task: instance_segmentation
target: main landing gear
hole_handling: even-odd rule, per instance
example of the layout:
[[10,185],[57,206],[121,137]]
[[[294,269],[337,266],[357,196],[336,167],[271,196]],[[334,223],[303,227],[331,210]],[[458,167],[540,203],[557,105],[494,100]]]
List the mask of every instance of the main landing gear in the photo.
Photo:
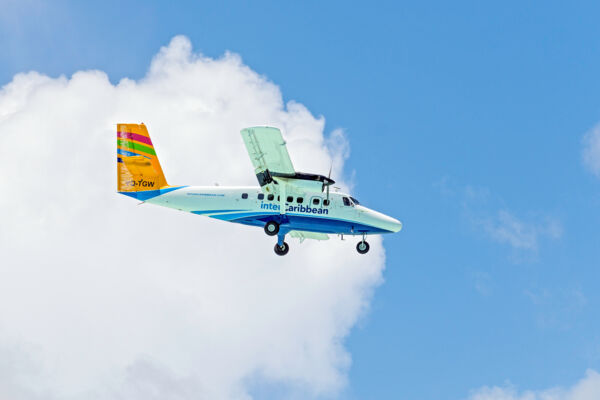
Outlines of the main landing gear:
[[278,223],[274,221],[270,221],[264,226],[264,230],[266,234],[270,236],[274,236],[278,234],[280,227]]
[[277,236],[279,241],[275,244],[274,249],[275,253],[280,256],[286,255],[289,251],[289,245],[284,241],[285,237],[285,232],[280,232]]
[[274,253],[280,256],[286,255],[289,251],[289,245],[284,241],[287,230],[280,232],[280,226],[278,222],[274,221],[270,221],[265,224],[264,229],[265,233],[270,236],[277,236],[278,240],[274,247]]
[[282,245],[276,244],[275,243],[274,249],[275,253],[280,256],[286,255],[289,251],[289,245],[285,242],[284,241]]
[[365,235],[363,235],[363,237],[362,241],[359,242],[356,247],[358,253],[361,254],[365,254],[369,251],[370,247],[368,243],[365,239]]

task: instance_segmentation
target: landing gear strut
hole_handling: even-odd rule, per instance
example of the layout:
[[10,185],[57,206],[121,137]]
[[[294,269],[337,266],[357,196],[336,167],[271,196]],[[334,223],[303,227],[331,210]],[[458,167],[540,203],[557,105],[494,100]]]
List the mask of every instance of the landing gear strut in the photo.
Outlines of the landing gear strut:
[[365,254],[369,251],[370,247],[368,243],[365,239],[365,235],[363,235],[363,237],[362,241],[358,242],[357,246],[356,247],[358,253],[361,254]]
[[264,230],[266,234],[270,236],[274,236],[278,234],[280,228],[278,223],[274,221],[270,221],[264,226]]

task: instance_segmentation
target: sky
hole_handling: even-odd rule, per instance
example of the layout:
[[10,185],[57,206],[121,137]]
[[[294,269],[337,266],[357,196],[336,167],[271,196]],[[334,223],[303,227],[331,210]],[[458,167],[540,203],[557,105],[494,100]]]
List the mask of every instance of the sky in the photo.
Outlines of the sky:
[[[596,23],[600,8],[595,2],[483,3],[475,1],[353,4],[346,2],[128,2],[4,1],[0,1],[0,183],[2,274],[0,330],[0,392],[16,398],[152,398],[267,398],[534,400],[587,400],[600,398],[600,274],[600,127],[600,103],[594,100],[600,88],[600,31]],[[246,124],[279,124],[290,136],[290,152],[295,165],[323,174],[335,158],[334,178],[345,184],[362,203],[403,221],[401,233],[372,239],[372,253],[359,257],[349,242],[294,244],[284,262],[274,257],[263,232],[144,206],[114,193],[114,124],[126,120],[147,122],[168,180],[185,184],[252,184],[252,172],[237,133]],[[115,242],[125,234],[133,247],[151,252],[136,256]],[[122,220],[129,220],[132,231],[123,232]]]

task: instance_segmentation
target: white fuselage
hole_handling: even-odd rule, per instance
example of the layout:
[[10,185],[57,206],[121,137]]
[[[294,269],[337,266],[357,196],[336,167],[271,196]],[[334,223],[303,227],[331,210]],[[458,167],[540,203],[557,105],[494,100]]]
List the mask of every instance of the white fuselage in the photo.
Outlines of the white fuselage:
[[372,234],[398,232],[402,227],[401,222],[383,214],[354,203],[348,195],[336,192],[329,193],[329,205],[326,200],[326,193],[314,192],[293,193],[278,201],[278,195],[265,195],[259,187],[184,186],[159,195],[147,200],[146,202],[227,221],[263,227],[268,221],[275,220],[281,225],[283,234],[292,230],[336,234]]

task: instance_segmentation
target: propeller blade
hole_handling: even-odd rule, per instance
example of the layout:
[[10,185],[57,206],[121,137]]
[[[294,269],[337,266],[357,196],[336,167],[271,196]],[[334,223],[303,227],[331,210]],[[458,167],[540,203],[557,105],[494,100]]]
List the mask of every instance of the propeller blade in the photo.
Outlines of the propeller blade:
[[[330,180],[332,169],[333,164],[333,160],[331,160],[329,173],[328,174],[328,180]],[[329,187],[330,185],[328,181],[327,188],[327,193],[326,198],[329,203]]]
[[322,185],[322,193],[323,191],[324,193],[326,185],[328,188],[329,184],[328,182],[329,182],[332,170],[332,167],[333,161],[331,161],[330,167],[327,179],[327,181],[324,181]]

